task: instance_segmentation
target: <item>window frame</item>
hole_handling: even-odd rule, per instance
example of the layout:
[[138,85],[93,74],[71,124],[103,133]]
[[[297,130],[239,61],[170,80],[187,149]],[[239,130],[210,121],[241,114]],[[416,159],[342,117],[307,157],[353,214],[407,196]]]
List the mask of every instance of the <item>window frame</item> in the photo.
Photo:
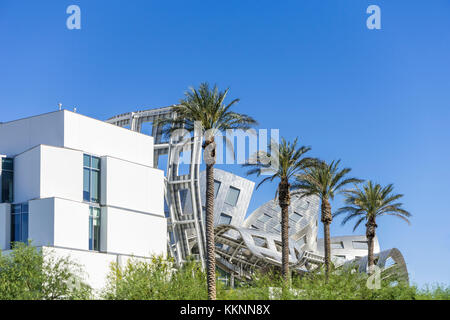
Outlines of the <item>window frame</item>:
[[[90,203],[100,203],[101,191],[101,158],[99,157],[88,154],[83,154],[83,201]],[[94,188],[93,184],[94,178],[94,174],[98,175],[96,180],[97,182],[97,188]],[[88,187],[88,191],[85,190],[86,182],[86,171],[88,174],[88,181],[87,183]],[[98,161],[98,166],[93,166],[93,160]],[[94,191],[95,189],[97,197],[93,199]],[[86,159],[89,159],[89,163],[86,165]],[[88,197],[86,197],[86,192],[88,193]]]
[[[1,178],[0,183],[1,187],[0,194],[0,203],[14,203],[14,158],[0,157],[0,166]],[[10,164],[10,167],[6,165],[6,164]],[[4,194],[8,193],[8,197]]]
[[[23,202],[25,203],[13,204],[11,207],[10,235],[11,249],[14,242],[20,242],[28,244],[29,228],[29,206],[28,202]],[[17,216],[18,218],[18,232],[19,237],[17,237],[14,226],[17,225],[15,222]],[[19,209],[16,211],[17,207]]]
[[[89,251],[101,251],[101,208],[99,207],[94,206],[90,206],[89,209],[89,238],[88,240],[89,244],[88,249],[89,247]],[[95,226],[94,222],[97,221],[98,227],[97,231],[96,229],[95,231],[96,224]],[[94,211],[98,212],[98,216],[94,216]]]
[[[219,220],[218,223],[219,225],[222,224],[230,225],[233,217],[230,215],[222,212],[219,216]],[[222,219],[222,217],[227,218],[229,218],[229,222],[227,223],[221,223]]]
[[[235,187],[231,186],[230,186],[227,192],[227,194],[224,202],[229,205],[233,207],[236,207],[239,200],[240,195],[241,191],[241,190]],[[233,190],[234,190],[238,192],[236,198],[235,203],[233,204],[229,202],[230,191]]]
[[[368,241],[353,240],[352,243],[352,245],[353,249],[362,250],[368,250]],[[355,244],[359,245],[363,244],[364,242],[364,246],[355,247]]]
[[[215,180],[214,181],[214,198],[217,198],[217,196],[221,187],[221,181]],[[217,187],[216,189],[216,185],[217,183]]]

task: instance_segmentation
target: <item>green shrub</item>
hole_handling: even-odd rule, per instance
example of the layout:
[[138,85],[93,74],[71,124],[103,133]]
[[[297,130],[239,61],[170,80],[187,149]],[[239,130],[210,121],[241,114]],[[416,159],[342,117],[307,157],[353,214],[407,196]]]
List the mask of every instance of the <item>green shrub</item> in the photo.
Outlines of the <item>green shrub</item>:
[[89,299],[91,296],[91,289],[81,281],[80,277],[81,267],[66,258],[55,257],[52,253],[45,254],[45,259],[42,254],[36,247],[19,243],[15,243],[13,249],[7,253],[0,252],[0,300],[48,300],[71,299]]
[[133,300],[182,300],[195,299],[207,299],[206,274],[202,271],[199,263],[192,261],[187,263],[180,269],[173,269],[173,260],[166,260],[159,256],[155,256],[148,262],[135,259],[130,259],[123,268],[114,263],[111,267],[111,271],[108,277],[108,283],[102,295],[104,299]]
[[[217,281],[217,297],[221,300],[258,300],[281,299],[316,300],[402,300],[427,299],[449,299],[449,287],[441,286],[419,290],[416,286],[412,286],[394,277],[381,281],[380,289],[369,289],[366,284],[368,278],[367,274],[354,273],[350,271],[338,270],[330,275],[327,282],[322,269],[303,275],[293,275],[289,288],[285,287],[281,276],[276,272],[256,273],[251,280],[239,282],[238,288],[230,288]],[[199,300],[207,298],[206,277],[199,264],[195,262],[189,262],[180,269],[172,269],[172,261],[167,261],[159,257],[154,257],[151,262],[146,262],[130,260],[124,268],[113,265],[109,279],[109,285],[103,296],[108,299],[138,299]]]

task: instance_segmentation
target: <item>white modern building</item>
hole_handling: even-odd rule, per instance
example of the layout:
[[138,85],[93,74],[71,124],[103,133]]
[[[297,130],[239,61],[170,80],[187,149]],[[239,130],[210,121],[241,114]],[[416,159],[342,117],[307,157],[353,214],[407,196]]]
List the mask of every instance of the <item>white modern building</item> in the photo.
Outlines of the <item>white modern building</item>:
[[13,241],[31,242],[45,251],[51,249],[58,254],[67,255],[84,266],[87,281],[95,290],[103,287],[111,262],[123,263],[130,257],[146,258],[152,255],[167,255],[167,224],[164,212],[164,172],[153,167],[154,155],[154,142],[153,137],[126,129],[65,110],[63,110],[0,124],[0,155],[1,159],[0,178],[0,250],[9,250]]

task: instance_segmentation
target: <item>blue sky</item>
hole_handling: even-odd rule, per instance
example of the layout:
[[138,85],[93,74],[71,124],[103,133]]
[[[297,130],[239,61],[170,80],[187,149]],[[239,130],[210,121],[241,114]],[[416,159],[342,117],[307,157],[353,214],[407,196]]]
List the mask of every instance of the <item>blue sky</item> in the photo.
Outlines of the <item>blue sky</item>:
[[[242,98],[236,110],[254,116],[263,128],[279,128],[281,135],[291,140],[298,135],[302,144],[313,146],[311,154],[327,160],[342,159],[344,165],[352,168],[355,176],[374,180],[383,184],[394,183],[397,192],[405,194],[404,205],[413,215],[411,227],[392,217],[380,218],[378,232],[381,248],[397,247],[404,253],[413,282],[423,285],[429,283],[450,283],[450,212],[449,208],[450,118],[450,2],[446,0],[420,1],[343,0],[315,1],[113,1],[46,1],[0,0],[0,122],[56,110],[58,101],[69,107],[76,106],[79,113],[102,119],[124,112],[176,104],[187,88],[205,81],[231,88],[230,96]],[[66,29],[66,7],[75,3],[81,7],[82,30]],[[381,7],[382,30],[368,30],[366,9],[371,3]],[[267,184],[254,194],[249,211],[273,197],[276,185]],[[334,221],[331,230],[333,235],[352,234],[352,226],[341,227],[339,218]],[[243,175],[239,166],[218,166]],[[332,205],[336,209],[341,204],[338,198]],[[361,226],[355,234],[364,234]]]

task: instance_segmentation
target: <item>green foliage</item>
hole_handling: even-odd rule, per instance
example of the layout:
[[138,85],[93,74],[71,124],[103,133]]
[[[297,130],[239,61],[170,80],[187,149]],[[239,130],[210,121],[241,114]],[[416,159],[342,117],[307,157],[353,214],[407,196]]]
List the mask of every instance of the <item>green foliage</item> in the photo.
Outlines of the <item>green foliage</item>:
[[[450,300],[450,286],[436,285],[420,289],[413,285],[409,285],[400,281],[396,284],[394,279],[382,281],[380,290],[370,289],[366,286],[367,275],[340,270],[331,273],[327,283],[322,269],[302,276],[296,274],[292,276],[290,287],[283,287],[285,283],[278,272],[256,273],[250,281],[240,282],[237,288],[230,288],[217,281],[217,298],[221,300],[266,300],[271,299],[304,300],[362,300]],[[12,252],[0,254],[0,299],[15,300],[88,299],[92,298],[91,291],[87,285],[81,283],[78,275],[81,269],[67,258],[58,258],[46,252],[45,257],[34,247],[18,243]],[[112,264],[107,286],[102,293],[101,298],[115,300],[207,300],[206,275],[197,262],[192,261],[187,263],[180,269],[175,269],[172,260],[166,260],[161,257],[153,257],[150,263],[131,258],[124,267]]]
[[91,296],[91,289],[81,281],[80,276],[81,268],[67,258],[62,258],[56,257],[51,253],[47,253],[44,258],[42,253],[35,247],[21,243],[16,243],[11,251],[7,253],[0,252],[0,300],[50,300],[73,299],[89,299]]
[[[264,300],[275,299],[298,300],[406,300],[429,299],[450,299],[450,287],[437,286],[423,290],[392,278],[388,280],[381,280],[381,289],[370,289],[366,286],[367,274],[354,273],[350,271],[338,270],[331,273],[327,283],[323,270],[319,270],[302,276],[294,274],[289,288],[285,287],[285,283],[278,272],[256,273],[251,281],[239,282],[238,288],[231,288],[218,281],[217,296],[218,300]],[[172,261],[167,261],[159,257],[154,257],[151,262],[145,262],[134,260],[129,260],[126,266],[120,269],[115,263],[112,267],[108,285],[103,297],[107,299],[135,300],[142,299],[157,300],[161,299],[170,300],[200,300],[207,299],[206,276],[197,262],[190,262],[180,269],[174,269]]]
[[[302,146],[298,146],[298,137],[292,143],[282,137],[280,145],[273,140],[269,146],[271,152],[260,151],[253,155],[251,159],[242,166],[249,168],[247,175],[255,175],[258,177],[264,174],[265,175],[269,175],[259,182],[257,186],[257,190],[262,184],[269,181],[271,182],[277,179],[290,183],[292,178],[301,173],[306,169],[311,167],[317,164],[317,159],[306,157],[304,155],[312,149],[310,147]],[[278,195],[280,187],[278,185],[276,196]],[[267,159],[272,159],[272,161],[268,163]]]
[[174,269],[172,260],[166,260],[159,256],[154,256],[150,262],[134,259],[130,259],[123,268],[114,263],[111,266],[111,271],[108,277],[108,283],[102,295],[104,299],[133,300],[172,300],[195,299],[207,299],[206,274],[202,271],[200,266],[197,262],[191,261],[187,263],[180,269]]
[[334,216],[345,214],[347,214],[343,220],[342,225],[353,219],[357,219],[353,231],[355,231],[360,224],[365,221],[372,221],[375,223],[375,218],[382,216],[394,216],[399,218],[410,224],[408,219],[411,215],[410,213],[402,208],[402,203],[396,201],[404,196],[401,194],[393,194],[393,184],[390,184],[384,187],[369,180],[362,188],[355,186],[355,189],[345,191],[344,193],[346,206],[339,209]]

